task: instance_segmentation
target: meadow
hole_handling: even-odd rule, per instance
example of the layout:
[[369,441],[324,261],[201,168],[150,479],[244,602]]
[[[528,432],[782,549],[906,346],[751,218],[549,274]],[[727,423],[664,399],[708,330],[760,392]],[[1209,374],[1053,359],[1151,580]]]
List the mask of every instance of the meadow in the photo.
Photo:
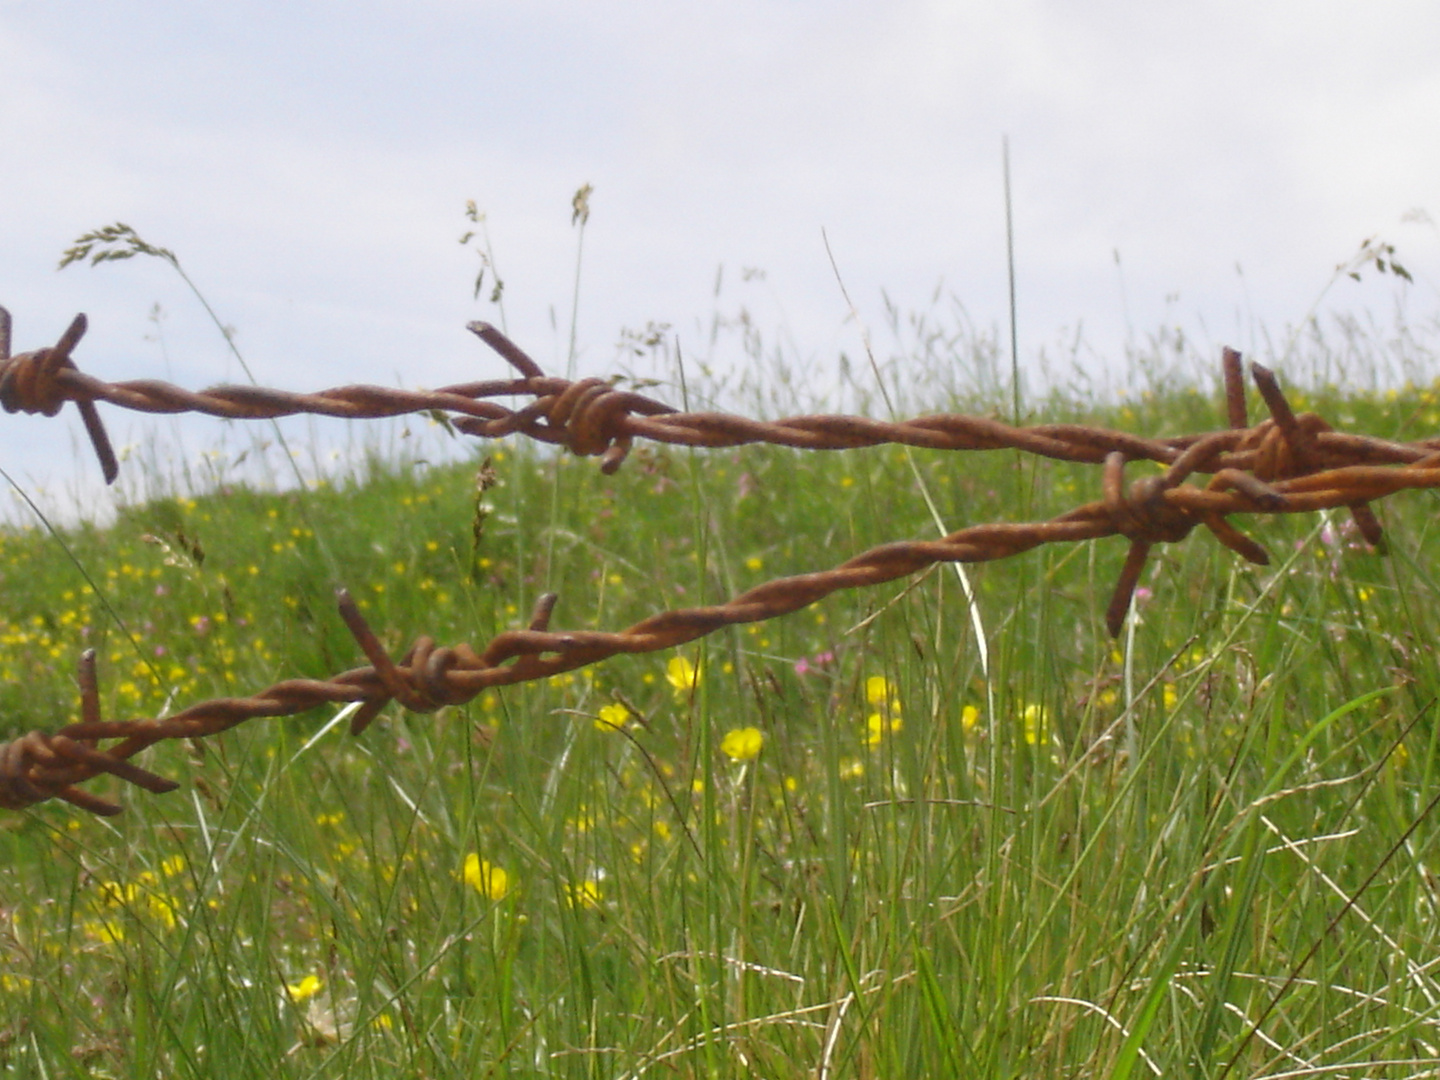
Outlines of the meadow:
[[[1202,535],[1157,550],[1124,634],[1109,638],[1103,612],[1127,545],[1120,539],[1069,545],[833,597],[789,617],[721,632],[681,650],[623,658],[421,716],[392,705],[362,737],[350,738],[342,709],[245,724],[216,739],[155,747],[142,762],[183,787],[156,797],[103,778],[87,786],[126,806],[118,818],[92,818],[56,801],[0,818],[0,1072],[19,1077],[842,1077],[1417,1076],[1440,1069],[1435,790],[1440,748],[1433,647],[1440,613],[1435,497],[1405,492],[1379,506],[1389,553],[1365,547],[1341,515],[1239,521],[1273,556],[1268,568],[1246,564]],[[541,593],[559,593],[553,627],[619,629],[655,612],[725,599],[769,578],[832,566],[872,545],[982,522],[1040,520],[1099,496],[1099,471],[999,451],[959,455],[891,447],[835,453],[638,447],[619,473],[509,439],[434,465],[396,450],[289,491],[231,481],[134,501],[110,524],[0,533],[0,740],[75,718],[77,656],[96,649],[106,717],[150,716],[295,676],[323,677],[364,662],[335,611],[334,586],[347,586],[393,653],[423,634],[476,645],[525,621]],[[1109,401],[1061,390],[1027,405],[1027,419],[1081,420],[1162,437],[1221,426],[1218,386],[1154,369]],[[1342,428],[1405,440],[1440,431],[1440,382],[1371,390],[1315,377],[1291,398]],[[900,411],[1009,412],[1009,388],[934,340],[890,369]],[[704,395],[693,378],[655,396]]]

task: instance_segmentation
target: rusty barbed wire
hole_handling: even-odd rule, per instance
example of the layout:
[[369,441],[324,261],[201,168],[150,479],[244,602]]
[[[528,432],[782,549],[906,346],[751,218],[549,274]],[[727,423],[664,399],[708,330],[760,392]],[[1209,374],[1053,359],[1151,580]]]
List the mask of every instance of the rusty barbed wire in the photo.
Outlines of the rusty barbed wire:
[[[580,456],[599,456],[604,473],[618,470],[636,437],[673,445],[718,449],[762,442],[812,451],[850,449],[893,443],[940,450],[1014,449],[1054,459],[1099,464],[1111,453],[1171,466],[1206,435],[1156,439],[1080,424],[1046,424],[1017,428],[991,418],[940,413],[895,423],[856,416],[818,415],[763,421],[717,412],[688,413],[596,377],[574,381],[546,375],[539,365],[491,324],[473,321],[467,327],[519,371],[520,378],[456,384],[427,392],[355,384],[306,394],[251,386],[221,385],[196,393],[156,379],[109,383],[81,373],[69,356],[87,329],[84,315],[78,315],[55,346],[0,359],[0,404],[6,410],[55,415],[67,400],[77,402],[109,483],[119,471],[94,407],[99,402],[139,412],[165,415],[190,412],[230,419],[272,419],[301,414],[353,419],[378,419],[423,412],[446,412],[456,430],[490,439],[516,434],[563,447]],[[1229,402],[1232,431],[1197,460],[1192,472],[1232,468],[1271,478],[1292,474],[1288,439],[1266,441],[1262,430],[1245,437],[1243,390]],[[1409,464],[1440,446],[1440,439],[1404,445],[1335,431],[1322,424],[1306,449],[1316,468],[1343,464]],[[517,411],[488,399],[527,395],[533,402]]]
[[[119,813],[121,807],[76,786],[105,773],[159,794],[179,786],[132,763],[131,758],[163,740],[212,736],[253,718],[291,716],[328,703],[360,703],[350,722],[357,736],[393,701],[416,713],[469,702],[486,688],[538,680],[625,653],[648,653],[684,644],[727,626],[768,620],[799,610],[835,592],[893,581],[940,562],[974,563],[1008,558],[1041,545],[1124,536],[1131,544],[1105,616],[1111,635],[1118,633],[1153,545],[1184,540],[1198,525],[1249,562],[1267,564],[1265,549],[1226,520],[1236,513],[1301,513],[1348,507],[1367,542],[1379,546],[1384,536],[1369,503],[1399,491],[1440,487],[1440,439],[1406,443],[1336,432],[1316,414],[1295,415],[1271,371],[1252,363],[1251,374],[1271,416],[1249,427],[1240,354],[1226,348],[1223,359],[1227,430],[1159,441],[1082,425],[1009,426],[986,418],[943,415],[890,424],[858,417],[810,416],[765,423],[719,413],[686,414],[598,379],[553,379],[494,327],[476,322],[469,327],[519,371],[521,378],[413,392],[358,386],[311,394],[226,386],[196,394],[159,382],[104,383],[79,373],[69,355],[85,329],[80,316],[54,348],[9,358],[7,315],[0,324],[0,404],[53,416],[67,399],[91,410],[85,424],[109,477],[113,455],[93,407],[97,400],[152,413],[190,411],[240,418],[268,418],[302,412],[358,418],[440,409],[462,416],[454,425],[484,438],[518,433],[601,459],[606,473],[620,466],[635,437],[708,448],[759,442],[814,449],[841,449],[891,442],[943,449],[1012,448],[1052,458],[1102,464],[1102,498],[1044,522],[972,525],[935,540],[884,543],[833,568],[771,580],[722,604],[662,612],[619,632],[549,630],[556,596],[542,597],[526,629],[501,632],[479,652],[467,644],[445,647],[422,635],[397,662],[389,655],[346,591],[338,593],[339,614],[370,664],[326,679],[287,679],[249,697],[220,698],[195,704],[169,717],[103,721],[92,651],[80,660],[81,720],[52,733],[32,732],[0,747],[0,808],[19,809],[56,797],[98,815]],[[1166,468],[1125,486],[1124,467],[1131,460],[1150,460]],[[486,399],[506,395],[532,395],[532,404],[512,411]],[[1203,487],[1188,481],[1197,474],[1211,477]]]

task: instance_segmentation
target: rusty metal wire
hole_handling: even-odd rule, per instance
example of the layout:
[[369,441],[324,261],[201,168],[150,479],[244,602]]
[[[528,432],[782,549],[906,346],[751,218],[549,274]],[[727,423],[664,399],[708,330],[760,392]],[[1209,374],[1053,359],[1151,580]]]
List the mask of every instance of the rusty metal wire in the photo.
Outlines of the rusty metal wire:
[[[895,424],[848,416],[807,416],[765,423],[720,413],[688,414],[595,378],[573,382],[548,376],[514,344],[486,323],[469,327],[519,371],[521,378],[411,392],[356,385],[309,395],[254,388],[221,387],[195,394],[161,382],[105,383],[80,373],[69,356],[86,327],[79,316],[55,347],[9,358],[9,319],[0,308],[0,405],[53,416],[66,400],[78,403],[107,478],[113,480],[114,462],[94,402],[159,413],[190,411],[235,418],[267,418],[302,413],[372,419],[437,408],[456,417],[455,427],[490,439],[516,433],[602,458],[602,471],[618,469],[636,437],[689,446],[721,447],[760,442],[811,449],[843,449],[891,442],[940,449],[1013,449],[1057,459],[1102,464],[1102,498],[1045,522],[974,525],[931,541],[900,541],[873,548],[832,569],[771,580],[722,604],[660,613],[619,632],[549,630],[556,597],[542,598],[527,628],[502,632],[478,652],[466,643],[447,648],[423,636],[397,661],[388,654],[346,591],[338,594],[339,612],[369,664],[323,680],[289,679],[249,697],[213,699],[163,718],[103,721],[91,652],[80,659],[81,720],[52,733],[33,732],[0,747],[0,808],[20,809],[54,797],[98,814],[117,814],[121,807],[76,786],[105,772],[159,794],[178,785],[131,763],[136,754],[163,740],[212,736],[252,718],[291,716],[327,703],[359,702],[350,730],[359,735],[391,701],[418,713],[467,702],[487,688],[541,679],[625,653],[647,653],[681,645],[730,625],[764,621],[799,610],[835,592],[897,580],[940,562],[974,563],[1006,558],[1044,544],[1125,536],[1131,545],[1107,611],[1107,629],[1118,634],[1153,544],[1180,541],[1199,525],[1246,560],[1267,564],[1265,549],[1225,520],[1234,513],[1300,513],[1348,507],[1367,542],[1382,544],[1381,528],[1368,503],[1399,491],[1440,487],[1440,439],[1403,443],[1336,432],[1315,414],[1295,415],[1271,372],[1252,363],[1251,374],[1271,417],[1249,426],[1239,354],[1227,348],[1223,357],[1228,428],[1207,434],[1157,440],[1081,425],[1014,427],[986,418],[937,414]],[[1124,466],[1133,459],[1159,463],[1165,470],[1125,485]],[[506,395],[529,395],[532,403],[514,411],[487,400]]]

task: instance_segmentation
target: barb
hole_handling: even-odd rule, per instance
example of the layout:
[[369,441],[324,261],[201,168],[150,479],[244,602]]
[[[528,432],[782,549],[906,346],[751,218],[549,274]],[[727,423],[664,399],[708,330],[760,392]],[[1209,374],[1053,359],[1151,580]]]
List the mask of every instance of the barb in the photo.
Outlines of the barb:
[[[969,526],[937,540],[886,543],[829,569],[772,580],[721,604],[659,613],[619,632],[549,630],[556,597],[543,596],[526,628],[504,631],[479,650],[420,637],[398,661],[389,655],[347,592],[338,593],[339,613],[369,663],[326,680],[290,679],[250,696],[206,700],[166,718],[102,721],[91,653],[80,659],[81,720],[52,734],[33,732],[0,747],[0,808],[20,809],[54,797],[100,815],[118,813],[121,808],[76,786],[105,772],[159,794],[177,785],[131,763],[131,758],[162,740],[212,736],[253,718],[292,716],[327,703],[360,702],[350,728],[358,736],[393,701],[416,713],[468,702],[486,688],[538,680],[625,653],[648,653],[681,645],[727,626],[768,620],[799,610],[835,592],[894,581],[939,562],[983,562],[1011,557],[1041,545],[1124,536],[1131,545],[1105,617],[1111,634],[1119,633],[1150,551],[1156,544],[1179,542],[1199,525],[1247,561],[1268,563],[1266,550],[1227,521],[1230,514],[1310,512],[1347,506],[1372,545],[1383,539],[1369,502],[1403,490],[1440,487],[1440,439],[1407,444],[1336,432],[1315,414],[1294,414],[1272,373],[1256,364],[1250,370],[1271,418],[1248,427],[1239,353],[1226,349],[1224,363],[1227,430],[1160,441],[1075,424],[1016,428],[985,418],[943,415],[890,424],[856,417],[814,415],[767,423],[719,413],[686,414],[598,379],[553,379],[494,327],[476,322],[470,328],[518,370],[522,378],[415,392],[356,386],[309,395],[231,386],[195,394],[155,382],[107,384],[79,373],[68,357],[85,326],[81,317],[55,348],[0,361],[0,401],[53,415],[65,399],[93,407],[95,400],[150,412],[196,411],[222,416],[261,418],[304,412],[353,417],[390,416],[437,407],[459,415],[456,426],[485,438],[517,433],[601,458],[606,473],[619,467],[635,437],[694,446],[731,446],[758,441],[821,450],[899,442],[943,449],[1015,448],[1053,458],[1102,464],[1102,498],[1044,522]],[[1125,485],[1125,466],[1136,459],[1159,463],[1164,470]],[[533,402],[515,411],[487,400],[503,395],[528,395]],[[0,345],[8,327],[0,318]]]
[[75,400],[108,485],[118,477],[118,463],[91,396],[70,394],[65,391],[67,373],[80,374],[70,357],[88,327],[84,314],[77,315],[54,347],[11,356],[11,317],[9,311],[0,306],[0,404],[9,413],[20,411],[55,416],[66,400]]

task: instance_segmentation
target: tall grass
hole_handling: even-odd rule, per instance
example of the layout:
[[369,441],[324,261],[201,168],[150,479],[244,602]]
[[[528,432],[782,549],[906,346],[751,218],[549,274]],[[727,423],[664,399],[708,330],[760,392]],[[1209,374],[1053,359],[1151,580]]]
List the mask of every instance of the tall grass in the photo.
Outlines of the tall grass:
[[[124,791],[125,815],[98,821],[54,802],[0,820],[0,1062],[15,1076],[1193,1076],[1418,1075],[1440,1057],[1440,980],[1435,973],[1435,822],[1426,816],[1437,768],[1434,496],[1415,493],[1384,505],[1390,556],[1365,551],[1337,517],[1250,522],[1275,559],[1268,569],[1241,564],[1201,536],[1161,551],[1146,577],[1133,632],[1112,643],[1102,617],[1124,544],[1096,541],[969,569],[979,626],[950,573],[836,597],[780,621],[729,630],[672,654],[629,657],[421,717],[393,708],[359,740],[344,735],[343,710],[248,724],[208,742],[156,747],[146,765],[185,783],[165,798]],[[951,455],[887,447],[841,454],[639,448],[619,475],[510,441],[442,466],[376,454],[360,472],[277,492],[229,480],[134,503],[112,525],[64,531],[116,619],[47,536],[33,530],[0,535],[0,703],[7,737],[74,716],[74,657],[98,649],[107,717],[147,716],[294,676],[325,676],[362,662],[333,610],[338,576],[395,653],[420,634],[477,644],[525,619],[540,593],[559,592],[556,627],[619,628],[660,610],[715,601],[771,577],[829,566],[875,543],[934,534],[933,514],[954,525],[1052,515],[1096,496],[1093,470],[996,454]],[[997,348],[930,315],[892,321],[896,360],[878,359],[898,411],[1004,409],[1009,399]],[[1035,414],[1168,435],[1217,424],[1218,397],[1171,375],[1162,349],[1153,380],[1115,404],[1061,391],[1033,396]],[[1296,402],[1357,430],[1404,438],[1440,427],[1440,386],[1344,393],[1316,379]],[[695,373],[685,374],[691,400],[746,394],[757,412],[795,403],[797,383],[720,385]]]

